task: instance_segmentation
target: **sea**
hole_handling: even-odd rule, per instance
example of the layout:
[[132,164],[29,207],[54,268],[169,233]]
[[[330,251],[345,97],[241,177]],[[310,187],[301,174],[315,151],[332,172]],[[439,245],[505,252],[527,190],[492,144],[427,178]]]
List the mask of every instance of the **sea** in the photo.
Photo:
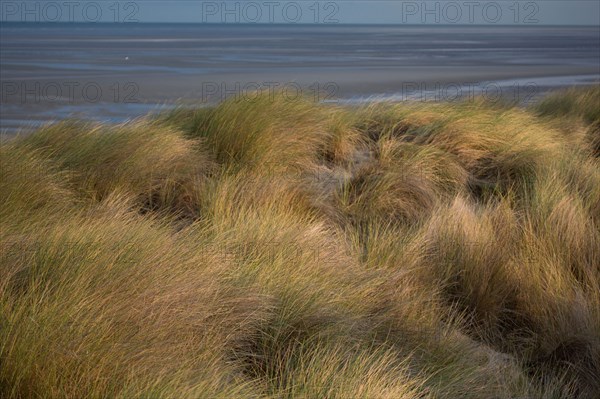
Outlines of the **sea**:
[[600,27],[548,26],[454,26],[265,24],[261,25],[217,24],[83,23],[19,23],[3,22],[0,26],[0,129],[4,136],[29,131],[41,125],[71,118],[118,123],[181,106],[211,106],[227,99],[253,102],[257,91],[280,92],[290,101],[301,98],[323,103],[358,104],[375,101],[463,101],[480,96],[490,99],[509,99],[526,105],[550,90],[570,86],[597,84],[600,79]]

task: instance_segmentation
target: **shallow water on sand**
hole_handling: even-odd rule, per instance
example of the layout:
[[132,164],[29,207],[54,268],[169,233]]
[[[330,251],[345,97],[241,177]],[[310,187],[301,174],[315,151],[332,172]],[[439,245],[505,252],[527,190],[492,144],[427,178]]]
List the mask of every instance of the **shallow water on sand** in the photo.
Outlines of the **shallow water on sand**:
[[529,101],[550,88],[597,82],[600,77],[600,32],[598,27],[443,27],[314,25],[98,24],[31,24],[3,23],[0,29],[1,104],[0,125],[4,133],[71,116],[113,122],[144,115],[147,111],[172,107],[176,103],[214,103],[232,96],[251,101],[251,92],[257,88],[270,90],[283,88],[291,98],[303,93],[317,101],[351,103],[366,101],[375,98],[390,101],[429,101],[450,100],[477,95],[509,97],[521,102]]

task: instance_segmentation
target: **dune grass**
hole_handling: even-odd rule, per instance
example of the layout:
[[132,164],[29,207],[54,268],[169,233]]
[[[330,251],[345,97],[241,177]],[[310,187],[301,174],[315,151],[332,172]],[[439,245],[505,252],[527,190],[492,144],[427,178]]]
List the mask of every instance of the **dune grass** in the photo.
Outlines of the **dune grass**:
[[600,392],[600,171],[597,106],[599,87],[553,95],[527,110],[477,101],[449,104],[379,104],[348,108],[262,95],[251,101],[228,101],[212,109],[179,109],[161,117],[112,126],[67,121],[1,144],[0,153],[0,397],[5,398],[390,398],[598,398]]

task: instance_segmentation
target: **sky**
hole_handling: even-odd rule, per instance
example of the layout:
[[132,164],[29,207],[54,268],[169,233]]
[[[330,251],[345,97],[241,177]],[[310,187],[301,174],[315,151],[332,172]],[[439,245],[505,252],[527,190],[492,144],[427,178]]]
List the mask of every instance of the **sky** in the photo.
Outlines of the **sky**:
[[600,0],[546,0],[530,1],[508,0],[409,1],[399,0],[348,0],[328,1],[306,0],[240,0],[236,1],[172,0],[167,1],[149,0],[126,1],[116,0],[78,1],[65,0],[11,1],[1,0],[0,5],[0,21],[37,22],[110,22],[131,23],[158,22],[181,23],[276,23],[295,24],[299,23],[318,24],[357,24],[458,25],[600,25]]

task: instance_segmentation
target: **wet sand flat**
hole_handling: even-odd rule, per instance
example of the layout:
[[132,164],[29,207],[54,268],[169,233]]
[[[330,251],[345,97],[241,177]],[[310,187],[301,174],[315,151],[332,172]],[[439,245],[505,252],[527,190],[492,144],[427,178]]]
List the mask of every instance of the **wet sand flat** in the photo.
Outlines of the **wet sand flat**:
[[159,24],[120,24],[86,25],[49,24],[33,27],[23,24],[2,24],[1,34],[2,131],[7,132],[32,123],[40,123],[72,116],[108,121],[116,121],[139,116],[159,106],[170,106],[176,103],[215,103],[232,96],[246,98],[255,89],[285,89],[291,97],[301,94],[311,96],[317,101],[343,102],[382,97],[398,100],[411,99],[430,99],[430,93],[437,92],[432,99],[489,92],[522,100],[554,87],[595,82],[600,76],[600,43],[598,27],[456,27],[271,25],[267,26]]

